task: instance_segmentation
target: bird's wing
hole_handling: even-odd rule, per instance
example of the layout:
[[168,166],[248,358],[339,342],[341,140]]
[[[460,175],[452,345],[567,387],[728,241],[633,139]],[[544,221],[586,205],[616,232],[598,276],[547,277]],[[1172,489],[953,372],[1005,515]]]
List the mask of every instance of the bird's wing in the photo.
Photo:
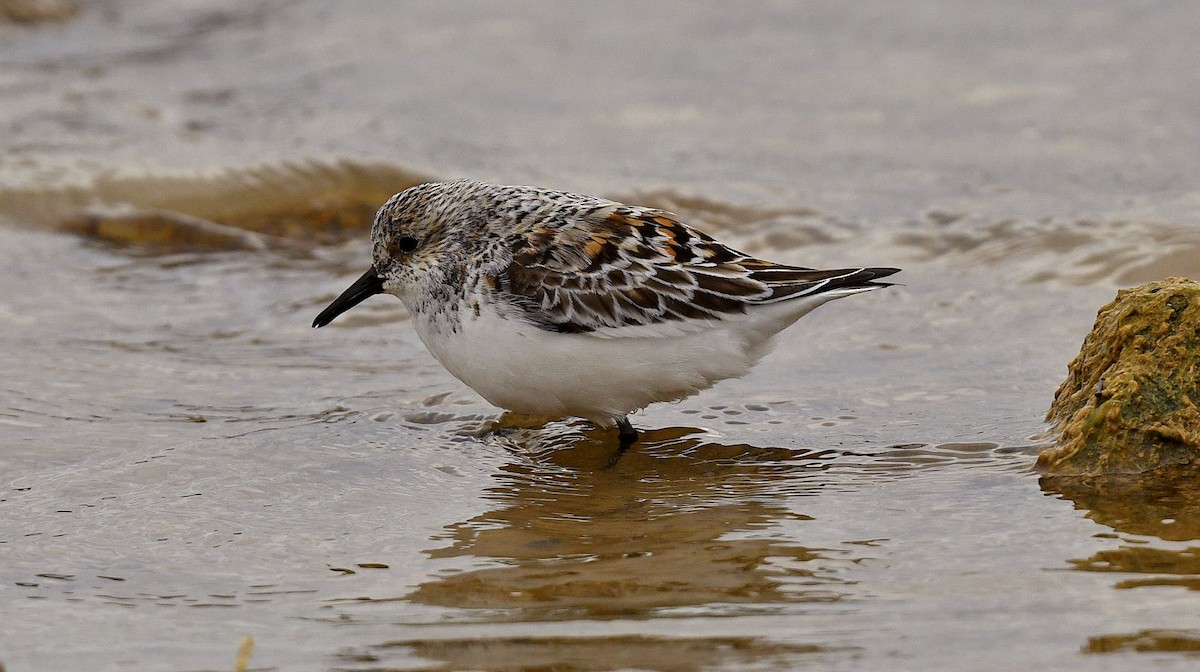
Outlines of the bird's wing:
[[884,286],[870,281],[891,273],[896,269],[819,270],[781,265],[753,258],[681,223],[675,216],[661,210],[615,205],[590,210],[560,225],[534,228],[515,235],[510,242],[512,261],[496,275],[497,288],[520,310],[524,319],[543,329],[566,333],[593,333],[606,336],[645,335],[647,330],[626,328],[653,325],[672,328],[650,333],[687,332],[705,328],[715,321],[744,313],[749,306],[809,296],[841,288]]

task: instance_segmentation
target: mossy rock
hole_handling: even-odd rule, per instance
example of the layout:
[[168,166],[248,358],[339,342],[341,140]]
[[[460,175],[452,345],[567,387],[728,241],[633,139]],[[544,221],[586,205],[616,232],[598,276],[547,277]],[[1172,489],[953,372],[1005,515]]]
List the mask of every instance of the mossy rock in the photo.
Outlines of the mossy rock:
[[1060,434],[1056,445],[1042,452],[1037,463],[1052,473],[1068,475],[1135,474],[1170,466],[1200,462],[1200,301],[1200,284],[1185,278],[1171,278],[1120,291],[1115,300],[1101,309],[1093,329],[1085,340],[1078,356],[1070,364],[1067,378],[1058,389],[1047,416]]

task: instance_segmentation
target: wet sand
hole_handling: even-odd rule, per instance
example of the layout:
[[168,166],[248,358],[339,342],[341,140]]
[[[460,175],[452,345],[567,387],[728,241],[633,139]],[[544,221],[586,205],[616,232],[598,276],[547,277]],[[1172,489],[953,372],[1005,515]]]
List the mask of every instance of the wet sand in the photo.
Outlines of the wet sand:
[[[1192,111],[1200,108],[1200,82],[1188,59],[1200,12],[1184,2],[1132,8],[1114,2],[969,8],[947,3],[692,8],[665,4],[428,6],[404,3],[136,3],[111,0],[55,24],[0,25],[0,148],[0,663],[7,669],[232,669],[242,638],[254,637],[250,669],[1030,669],[1192,669],[1200,642],[1197,492],[1188,486],[1054,481],[1034,471],[1047,404],[1099,308],[1121,286],[1200,271],[1200,155]],[[904,285],[827,305],[782,334],[777,350],[747,377],[634,416],[646,439],[607,470],[614,435],[574,420],[490,433],[498,413],[442,370],[417,341],[400,303],[381,296],[320,332],[310,319],[368,263],[367,216],[391,192],[425,179],[459,176],[575,189],[672,210],[720,238],[769,259],[814,266],[902,265]]]

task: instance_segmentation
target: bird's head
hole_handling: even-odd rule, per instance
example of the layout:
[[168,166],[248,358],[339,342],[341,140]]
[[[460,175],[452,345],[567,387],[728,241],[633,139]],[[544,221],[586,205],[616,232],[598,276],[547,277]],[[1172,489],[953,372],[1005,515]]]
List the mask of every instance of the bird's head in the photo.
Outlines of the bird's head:
[[373,266],[322,311],[313,322],[314,327],[324,326],[340,315],[375,294],[390,293],[402,298],[419,278],[444,261],[446,257],[462,247],[463,241],[451,233],[481,216],[466,206],[473,183],[459,181],[455,182],[433,182],[417,185],[395,195],[378,210],[372,226]]

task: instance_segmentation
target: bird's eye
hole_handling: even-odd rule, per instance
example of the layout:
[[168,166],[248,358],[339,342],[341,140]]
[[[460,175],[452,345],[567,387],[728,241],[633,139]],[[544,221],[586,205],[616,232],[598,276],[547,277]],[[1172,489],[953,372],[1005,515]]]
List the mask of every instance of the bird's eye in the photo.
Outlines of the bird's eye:
[[397,246],[400,251],[406,253],[410,253],[416,250],[420,241],[416,238],[408,236],[402,236],[397,241]]

